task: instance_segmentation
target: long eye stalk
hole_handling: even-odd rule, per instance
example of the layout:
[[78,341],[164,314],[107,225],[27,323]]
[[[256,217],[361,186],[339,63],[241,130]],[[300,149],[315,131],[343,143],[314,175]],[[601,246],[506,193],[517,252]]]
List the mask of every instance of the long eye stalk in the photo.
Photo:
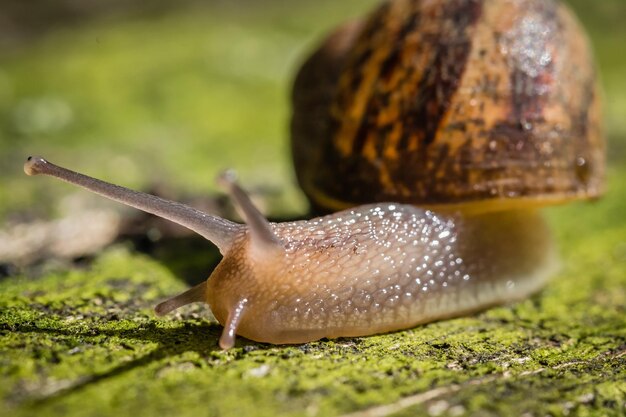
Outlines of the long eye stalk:
[[29,175],[36,175],[40,174],[51,176],[81,187],[110,199],[166,219],[179,224],[199,234],[215,244],[219,248],[221,253],[225,254],[231,246],[235,238],[244,226],[206,213],[186,205],[168,200],[162,198],[109,183],[84,175],[53,164],[42,158],[33,156],[28,158],[23,170]]

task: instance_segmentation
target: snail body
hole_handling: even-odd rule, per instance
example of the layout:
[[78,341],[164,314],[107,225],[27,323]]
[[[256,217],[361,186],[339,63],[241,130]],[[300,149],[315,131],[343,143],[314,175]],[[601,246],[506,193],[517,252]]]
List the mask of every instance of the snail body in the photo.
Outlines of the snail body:
[[224,349],[232,347],[237,334],[256,341],[272,343],[302,343],[326,337],[361,336],[413,327],[417,324],[470,312],[507,301],[522,298],[540,287],[554,268],[553,248],[543,220],[535,211],[506,212],[497,215],[464,217],[442,215],[410,205],[387,203],[366,205],[310,220],[279,223],[268,223],[230,176],[223,175],[219,181],[227,188],[246,221],[246,225],[237,224],[178,203],[104,182],[57,166],[39,157],[29,157],[24,170],[29,175],[45,174],[75,184],[117,201],[176,222],[198,233],[217,245],[224,257],[207,281],[158,305],[155,310],[159,316],[192,302],[206,302],[224,329],[219,344]]
[[24,166],[27,175],[45,174],[73,183],[112,199],[181,224],[217,245],[224,257],[207,281],[156,306],[159,316],[191,302],[206,302],[224,329],[219,344],[224,349],[234,346],[236,334],[267,343],[302,343],[326,337],[361,336],[408,328],[433,320],[460,315],[524,297],[540,289],[557,264],[549,231],[537,208],[573,199],[596,198],[603,191],[604,149],[593,63],[585,36],[568,9],[554,0],[388,0],[366,20],[351,22],[339,28],[304,65],[297,78],[293,95],[292,146],[298,180],[316,211],[340,211],[307,221],[268,223],[229,174],[219,178],[242,213],[246,225],[237,224],[187,206],[97,180],[31,156]]
[[522,298],[539,289],[554,270],[556,263],[550,236],[538,213],[517,212],[469,219],[443,216],[408,205],[390,204],[366,205],[306,221],[272,224],[271,229],[281,243],[281,250],[246,261],[242,259],[249,243],[243,238],[224,260],[207,282],[207,300],[216,318],[222,323],[228,323],[234,307],[247,300],[236,333],[253,340],[272,343],[302,343],[318,339],[369,335],[414,327],[418,324],[468,313],[501,303]]

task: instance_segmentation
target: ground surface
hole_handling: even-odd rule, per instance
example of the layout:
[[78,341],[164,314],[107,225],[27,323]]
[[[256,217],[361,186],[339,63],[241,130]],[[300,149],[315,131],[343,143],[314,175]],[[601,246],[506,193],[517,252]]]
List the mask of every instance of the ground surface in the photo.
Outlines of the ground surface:
[[[192,306],[171,317],[156,320],[150,309],[156,302],[187,287],[182,272],[188,259],[213,264],[215,253],[199,244],[139,252],[140,245],[123,240],[80,262],[26,258],[4,259],[0,265],[0,416],[105,416],[112,415],[239,416],[414,415],[626,415],[626,215],[626,56],[621,52],[626,34],[626,6],[622,0],[605,1],[590,8],[581,0],[574,4],[592,33],[604,77],[609,140],[609,193],[598,203],[577,204],[546,210],[562,252],[562,270],[540,295],[515,305],[492,309],[472,317],[445,321],[387,335],[277,347],[239,339],[235,348],[224,353],[216,347],[221,328],[202,306]],[[0,60],[0,213],[4,231],[40,218],[44,221],[100,204],[65,186],[41,178],[33,179],[21,175],[22,158],[33,151],[98,176],[140,188],[163,183],[185,195],[213,190],[213,176],[223,166],[237,167],[246,183],[282,191],[270,209],[275,216],[301,215],[306,209],[291,180],[286,140],[287,82],[297,62],[316,35],[336,22],[367,7],[363,2],[324,2],[294,6],[278,3],[240,8],[187,9],[143,18],[112,16],[50,31],[41,38],[7,46]]]

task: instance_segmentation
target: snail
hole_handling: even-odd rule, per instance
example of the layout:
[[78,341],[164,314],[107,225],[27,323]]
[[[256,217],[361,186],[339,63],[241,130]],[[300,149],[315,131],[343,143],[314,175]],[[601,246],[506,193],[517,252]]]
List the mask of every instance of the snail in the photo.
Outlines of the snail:
[[268,223],[228,171],[219,178],[246,221],[242,225],[161,198],[97,180],[53,164],[40,157],[29,157],[24,167],[26,173],[52,176],[185,226],[214,243],[224,257],[208,280],[156,306],[158,316],[193,302],[206,302],[224,329],[218,343],[223,350],[234,346],[236,334],[255,341],[278,344],[303,343],[324,338],[363,336],[409,328],[435,320],[462,315],[528,296],[539,290],[556,268],[556,254],[548,228],[538,209],[542,206],[575,199],[596,198],[603,190],[604,144],[600,127],[599,103],[591,56],[583,33],[567,8],[552,0],[388,0],[364,22],[352,22],[340,27],[302,67],[294,86],[293,153],[299,182],[317,211],[341,210],[309,220]]

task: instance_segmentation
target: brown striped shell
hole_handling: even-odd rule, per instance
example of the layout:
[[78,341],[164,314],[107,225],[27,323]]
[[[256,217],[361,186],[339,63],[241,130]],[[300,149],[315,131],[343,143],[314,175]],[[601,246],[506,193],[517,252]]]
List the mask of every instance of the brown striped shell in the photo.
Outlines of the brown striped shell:
[[306,62],[297,77],[293,93],[292,148],[298,180],[313,204],[319,209],[334,210],[373,201],[388,201],[480,211],[511,209],[523,204],[542,205],[573,199],[597,197],[603,190],[605,143],[602,135],[599,96],[592,54],[584,32],[571,12],[557,0],[387,0],[365,20],[348,23],[336,30]]

